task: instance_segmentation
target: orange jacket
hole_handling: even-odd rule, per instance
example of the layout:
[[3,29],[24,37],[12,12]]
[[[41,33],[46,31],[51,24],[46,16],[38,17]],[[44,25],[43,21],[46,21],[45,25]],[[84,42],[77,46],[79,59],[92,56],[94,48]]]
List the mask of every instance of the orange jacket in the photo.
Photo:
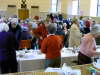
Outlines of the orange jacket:
[[41,52],[45,53],[46,54],[46,58],[49,59],[57,58],[57,57],[61,56],[61,53],[60,52],[62,47],[62,43],[59,37],[55,35],[51,35],[49,36],[43,40],[41,48]]

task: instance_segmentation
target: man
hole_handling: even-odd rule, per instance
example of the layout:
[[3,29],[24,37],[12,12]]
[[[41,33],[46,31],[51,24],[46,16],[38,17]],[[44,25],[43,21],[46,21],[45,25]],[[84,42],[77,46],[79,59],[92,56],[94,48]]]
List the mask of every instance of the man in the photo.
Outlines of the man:
[[61,61],[61,55],[60,50],[61,52],[62,45],[61,41],[59,37],[55,35],[55,33],[57,29],[55,25],[56,24],[50,24],[50,26],[49,24],[47,28],[49,33],[47,36],[48,37],[44,39],[42,43],[41,50],[41,52],[45,54],[46,56],[45,64],[45,68],[50,67],[60,67]]

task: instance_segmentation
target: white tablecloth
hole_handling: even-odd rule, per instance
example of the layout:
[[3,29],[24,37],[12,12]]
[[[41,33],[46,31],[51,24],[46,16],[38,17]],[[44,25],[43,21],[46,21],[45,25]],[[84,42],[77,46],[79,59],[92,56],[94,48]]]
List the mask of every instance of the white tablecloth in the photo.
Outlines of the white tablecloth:
[[[17,58],[19,65],[19,70],[20,72],[29,71],[41,69],[44,69],[45,63],[45,55],[43,54],[38,54],[34,51],[33,53],[32,50],[30,52],[23,54],[26,56],[22,57],[17,57]],[[71,61],[76,60],[78,53],[73,53],[70,51],[69,51],[65,48],[64,47],[61,53],[61,64],[66,63],[69,65],[71,65]],[[21,51],[17,52],[17,56],[18,54],[18,53]]]

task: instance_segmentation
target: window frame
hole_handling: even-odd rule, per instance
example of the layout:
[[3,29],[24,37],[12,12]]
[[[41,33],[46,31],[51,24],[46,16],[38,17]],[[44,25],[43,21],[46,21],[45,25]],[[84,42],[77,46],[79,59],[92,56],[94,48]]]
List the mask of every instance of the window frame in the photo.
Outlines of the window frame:
[[[79,12],[80,6],[80,0],[73,0],[71,1],[77,1],[77,14],[75,15],[79,15],[81,13]],[[73,14],[73,2],[72,3],[72,16]]]
[[99,17],[100,17],[100,16],[97,15],[99,14],[98,11],[100,6],[99,1],[100,3],[100,0],[97,0],[97,11],[96,16]]
[[58,8],[58,0],[56,0],[56,5],[55,3],[56,7],[55,11],[53,11],[53,5],[54,5],[52,1],[53,1],[55,0],[51,0],[51,11],[52,13],[56,13]]

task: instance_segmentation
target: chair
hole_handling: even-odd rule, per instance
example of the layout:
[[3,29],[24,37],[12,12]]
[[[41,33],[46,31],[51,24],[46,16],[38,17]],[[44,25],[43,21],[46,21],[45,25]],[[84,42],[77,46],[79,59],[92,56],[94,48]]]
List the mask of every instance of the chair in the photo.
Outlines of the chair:
[[30,48],[31,48],[31,40],[30,39],[28,40],[21,40],[19,47],[19,49]]

